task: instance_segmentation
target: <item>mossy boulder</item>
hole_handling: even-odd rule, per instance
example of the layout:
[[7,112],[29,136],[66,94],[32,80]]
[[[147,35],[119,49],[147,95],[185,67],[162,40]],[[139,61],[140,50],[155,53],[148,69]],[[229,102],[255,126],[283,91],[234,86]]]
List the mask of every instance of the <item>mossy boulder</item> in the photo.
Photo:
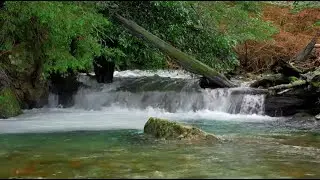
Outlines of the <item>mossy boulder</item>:
[[320,88],[320,75],[315,75],[311,80],[311,85],[316,88]]
[[190,140],[202,141],[204,140],[213,142],[219,140],[217,137],[211,134],[207,133],[203,131],[198,128],[184,125],[173,122],[168,121],[168,120],[151,117],[150,117],[144,127],[144,133],[150,135],[154,136],[155,138],[164,139],[176,139],[183,140],[181,139]]
[[38,62],[35,61],[35,58],[29,58],[33,56],[33,53],[28,52],[27,49],[26,44],[22,43],[13,48],[12,51],[1,56],[0,67],[0,87],[10,87],[12,91],[15,95],[19,101],[21,109],[27,109],[38,108],[42,107],[47,104],[48,90],[48,85],[47,81],[42,74],[42,66],[40,67]]
[[0,92],[0,118],[7,118],[11,117],[16,116],[22,113],[19,103],[15,95],[10,88],[3,88]]

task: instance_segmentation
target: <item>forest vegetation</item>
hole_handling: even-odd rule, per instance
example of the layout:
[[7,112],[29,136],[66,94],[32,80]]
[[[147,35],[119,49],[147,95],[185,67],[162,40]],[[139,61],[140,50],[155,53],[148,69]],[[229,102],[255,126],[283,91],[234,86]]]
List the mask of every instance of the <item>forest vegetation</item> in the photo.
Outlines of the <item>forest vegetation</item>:
[[[304,47],[319,30],[320,20],[319,3],[311,1],[274,2],[232,1],[217,1],[213,2],[199,1],[101,1],[93,2],[67,1],[59,2],[7,1],[2,4],[0,12],[0,101],[2,105],[9,98],[17,98],[21,108],[31,108],[41,106],[41,100],[48,95],[49,84],[56,76],[63,77],[81,72],[93,72],[93,58],[103,56],[109,61],[114,61],[116,70],[139,69],[153,70],[158,69],[171,69],[182,68],[172,60],[172,58],[151,44],[146,43],[129,32],[114,17],[115,12],[136,23],[151,33],[185,53],[194,57],[221,74],[234,73],[262,73],[269,70],[270,66],[280,57],[287,56],[292,56]],[[305,61],[299,66],[306,68],[313,68],[319,66],[320,59],[316,60],[312,59]],[[20,110],[10,110],[11,114],[19,114]],[[4,111],[5,107],[0,107],[0,114]]]

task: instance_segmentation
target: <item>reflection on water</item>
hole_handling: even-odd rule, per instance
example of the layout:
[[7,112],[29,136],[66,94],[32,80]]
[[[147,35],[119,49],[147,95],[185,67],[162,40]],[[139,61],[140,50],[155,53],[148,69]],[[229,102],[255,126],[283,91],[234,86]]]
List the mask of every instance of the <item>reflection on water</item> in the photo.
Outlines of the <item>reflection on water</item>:
[[17,177],[71,178],[150,178],[287,178],[301,178],[320,177],[319,167],[320,159],[320,134],[315,132],[307,132],[284,128],[277,128],[270,123],[236,122],[197,120],[193,124],[207,131],[216,133],[226,141],[213,145],[195,145],[164,141],[156,141],[143,136],[142,130],[118,130],[96,131],[80,131],[53,133],[0,134],[0,178]]

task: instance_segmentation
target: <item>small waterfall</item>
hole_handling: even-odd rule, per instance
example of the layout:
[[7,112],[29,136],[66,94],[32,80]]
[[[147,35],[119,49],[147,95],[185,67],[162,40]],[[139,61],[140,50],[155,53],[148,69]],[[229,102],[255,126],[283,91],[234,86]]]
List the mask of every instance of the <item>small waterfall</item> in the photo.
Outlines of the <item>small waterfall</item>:
[[23,115],[13,118],[19,121],[11,120],[0,121],[0,133],[46,132],[84,130],[134,129],[142,130],[149,117],[159,117],[179,121],[192,121],[203,120],[226,121],[255,122],[259,121],[274,120],[273,118],[263,115],[264,95],[252,95],[257,92],[245,87],[224,89],[200,89],[198,79],[191,76],[185,76],[182,72],[177,73],[173,71],[169,73],[165,72],[161,72],[155,76],[150,72],[134,72],[128,71],[124,73],[119,71],[112,84],[98,84],[94,78],[84,75],[80,75],[78,80],[85,84],[80,90],[72,96],[72,101],[73,107],[65,108],[53,108],[61,106],[58,102],[66,102],[61,100],[59,95],[51,94],[49,96],[47,108],[27,110]]
[[59,105],[59,101],[58,100],[59,96],[55,94],[51,93],[50,93],[48,97],[48,105],[47,106],[51,108],[56,107],[60,106]]
[[264,112],[264,103],[265,95],[244,95],[241,105],[240,114],[257,114],[262,115]]
[[80,76],[78,80],[90,86],[91,88],[80,89],[77,94],[74,95],[75,106],[73,107],[91,110],[98,110],[104,107],[116,106],[121,108],[138,109],[142,110],[150,107],[164,110],[171,113],[180,112],[186,112],[203,110],[207,110],[220,112],[224,112],[232,114],[256,114],[263,115],[264,109],[264,95],[253,95],[237,93],[232,93],[240,88],[201,89],[198,84],[198,79],[188,77],[184,79],[182,75],[178,76],[174,74],[176,78],[169,78],[173,74],[171,71],[168,77],[165,76],[166,74],[162,72],[161,77],[158,75],[152,76],[149,74],[146,75],[140,72],[143,76],[132,75],[134,73],[125,71],[125,75],[129,75],[131,76],[124,76],[118,72],[113,84],[97,84],[94,79],[91,79],[87,76]]

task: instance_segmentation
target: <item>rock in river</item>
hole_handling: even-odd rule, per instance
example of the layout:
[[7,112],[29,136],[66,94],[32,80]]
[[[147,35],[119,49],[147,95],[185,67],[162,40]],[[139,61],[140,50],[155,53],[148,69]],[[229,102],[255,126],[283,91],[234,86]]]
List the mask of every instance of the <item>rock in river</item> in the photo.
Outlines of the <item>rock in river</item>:
[[214,142],[219,140],[217,137],[211,134],[207,133],[203,131],[198,128],[179,124],[175,122],[171,122],[167,120],[158,118],[150,117],[144,127],[144,133],[150,135],[154,136],[155,138],[164,139],[170,139],[174,140],[176,139],[181,140],[185,140]]

